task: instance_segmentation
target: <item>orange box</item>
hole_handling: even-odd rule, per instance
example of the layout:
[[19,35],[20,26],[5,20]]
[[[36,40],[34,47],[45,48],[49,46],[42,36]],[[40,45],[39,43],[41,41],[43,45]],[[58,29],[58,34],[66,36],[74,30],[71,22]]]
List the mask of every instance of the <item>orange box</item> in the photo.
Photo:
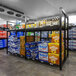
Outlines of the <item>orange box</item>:
[[[60,60],[59,58],[59,54],[49,53],[48,54],[48,62],[50,63],[59,65],[60,63],[59,59]],[[64,59],[64,54],[62,54],[62,63]]]
[[25,55],[25,49],[20,49],[20,55],[26,56]]
[[[48,43],[48,52],[51,53],[59,54],[60,52],[59,47],[59,43]],[[62,53],[64,53],[64,44],[62,42]]]
[[[53,31],[51,36],[52,38],[52,43],[59,43],[59,37],[60,35],[58,31]],[[63,41],[63,32],[62,34],[62,43]]]
[[48,43],[48,52],[50,53],[54,53],[59,54],[59,43]]

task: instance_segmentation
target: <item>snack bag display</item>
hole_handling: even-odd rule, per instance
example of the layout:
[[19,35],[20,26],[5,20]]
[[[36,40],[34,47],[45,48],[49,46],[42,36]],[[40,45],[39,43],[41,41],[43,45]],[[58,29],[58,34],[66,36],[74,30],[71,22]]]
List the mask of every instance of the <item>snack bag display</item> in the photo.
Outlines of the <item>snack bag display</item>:
[[39,60],[41,61],[48,62],[48,53],[40,52],[39,53]]

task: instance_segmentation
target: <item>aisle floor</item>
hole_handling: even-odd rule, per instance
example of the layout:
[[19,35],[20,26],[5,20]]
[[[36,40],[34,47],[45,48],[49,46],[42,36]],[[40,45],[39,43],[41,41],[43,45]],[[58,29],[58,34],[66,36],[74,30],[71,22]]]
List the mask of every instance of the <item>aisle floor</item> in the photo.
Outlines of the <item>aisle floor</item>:
[[64,66],[62,71],[60,71],[58,67],[55,67],[40,63],[34,62],[35,61],[26,60],[22,58],[8,54],[8,56],[5,52],[5,50],[0,50],[0,76],[76,76],[76,52],[70,52],[70,56],[67,60],[67,61]]

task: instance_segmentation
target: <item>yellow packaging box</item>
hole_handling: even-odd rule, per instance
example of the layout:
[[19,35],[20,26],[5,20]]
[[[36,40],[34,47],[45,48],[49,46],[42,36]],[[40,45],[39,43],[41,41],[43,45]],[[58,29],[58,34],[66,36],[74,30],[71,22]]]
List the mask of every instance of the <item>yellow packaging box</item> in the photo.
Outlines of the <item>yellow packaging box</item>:
[[[59,54],[60,52],[59,47],[59,43],[48,43],[48,52],[51,53]],[[64,53],[64,44],[62,42],[62,53]]]
[[20,49],[20,55],[26,56],[25,55],[25,49]]
[[[52,31],[52,36],[51,34],[52,38],[52,42],[55,43],[59,43],[59,37],[60,39],[59,35],[60,37],[59,31]],[[62,43],[63,41],[63,32],[62,34]]]
[[[50,63],[59,65],[60,63],[60,61],[59,54],[49,53],[48,54],[48,62]],[[62,53],[62,61],[63,63],[64,56]]]

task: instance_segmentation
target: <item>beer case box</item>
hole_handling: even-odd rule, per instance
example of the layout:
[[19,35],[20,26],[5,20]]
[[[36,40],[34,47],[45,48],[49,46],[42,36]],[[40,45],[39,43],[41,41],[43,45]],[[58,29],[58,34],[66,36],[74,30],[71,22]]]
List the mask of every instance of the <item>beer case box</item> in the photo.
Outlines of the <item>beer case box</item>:
[[43,52],[39,52],[39,61],[48,62],[48,53]]
[[54,53],[59,54],[59,43],[48,43],[48,52],[50,53]]
[[25,50],[21,49],[20,50],[20,55],[26,56],[25,55]]
[[[52,35],[52,43],[59,43],[59,41],[60,35],[58,31],[53,31],[51,37]],[[63,41],[63,32],[62,34],[62,43]]]
[[38,44],[38,50],[42,52],[48,52],[48,43],[45,42],[43,43]]
[[39,56],[38,51],[31,51],[31,58],[34,59],[38,60],[39,58]]
[[[59,54],[49,53],[48,54],[48,62],[54,64],[59,65],[60,63],[60,61]],[[62,63],[64,59],[64,54],[62,54]]]
[[[51,53],[59,54],[60,52],[59,47],[59,43],[48,43],[48,52]],[[62,52],[64,52],[64,46],[62,42]]]
[[31,51],[27,50],[26,51],[26,58],[31,58]]

